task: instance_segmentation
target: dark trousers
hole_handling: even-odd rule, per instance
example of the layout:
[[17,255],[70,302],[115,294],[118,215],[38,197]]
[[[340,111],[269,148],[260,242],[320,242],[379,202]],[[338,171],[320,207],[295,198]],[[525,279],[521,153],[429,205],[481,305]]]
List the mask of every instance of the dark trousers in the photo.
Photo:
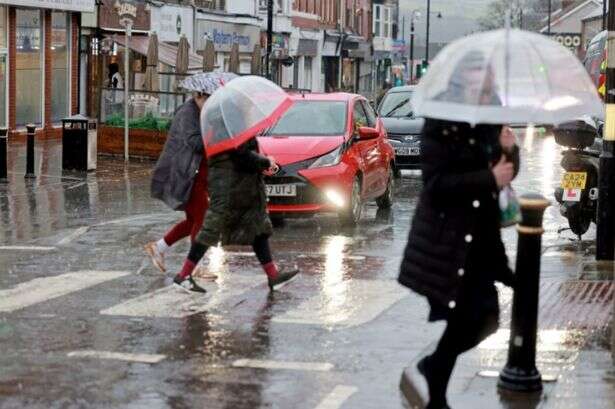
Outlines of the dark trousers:
[[[261,265],[265,265],[272,262],[272,257],[269,242],[269,235],[257,235],[252,245],[253,250]],[[193,241],[188,255],[188,259],[195,264],[197,264],[205,254],[209,247],[197,241]]]
[[430,403],[427,408],[443,408],[446,401],[446,390],[458,356],[476,346],[498,329],[499,311],[497,307],[497,293],[492,283],[488,287],[465,287],[458,300],[458,305],[447,317],[447,325],[434,353],[426,358],[426,366],[429,374],[428,379],[430,394]]

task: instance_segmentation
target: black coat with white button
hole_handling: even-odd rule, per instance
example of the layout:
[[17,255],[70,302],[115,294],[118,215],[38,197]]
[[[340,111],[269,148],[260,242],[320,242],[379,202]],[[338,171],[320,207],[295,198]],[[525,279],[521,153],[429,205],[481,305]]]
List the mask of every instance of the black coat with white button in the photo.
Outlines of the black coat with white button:
[[[479,125],[474,128],[467,124],[428,119],[425,124],[421,143],[423,188],[413,221],[399,275],[399,283],[427,297],[432,305],[454,309],[458,297],[462,280],[479,284],[500,281],[510,285],[513,277],[500,235],[500,212],[498,202],[498,188],[491,167],[502,155],[499,137],[501,126]],[[516,146],[509,158],[515,165],[515,174],[519,165],[519,154]]]

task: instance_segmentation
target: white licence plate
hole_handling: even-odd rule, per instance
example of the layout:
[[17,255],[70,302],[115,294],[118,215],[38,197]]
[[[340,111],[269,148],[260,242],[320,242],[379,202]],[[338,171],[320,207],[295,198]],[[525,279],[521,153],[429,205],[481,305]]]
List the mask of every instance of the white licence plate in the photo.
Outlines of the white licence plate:
[[401,156],[416,156],[420,155],[420,148],[418,147],[396,147],[395,150],[396,155]]
[[293,197],[297,195],[296,189],[296,185],[292,184],[281,184],[277,185],[267,185],[266,187],[268,196],[277,197]]

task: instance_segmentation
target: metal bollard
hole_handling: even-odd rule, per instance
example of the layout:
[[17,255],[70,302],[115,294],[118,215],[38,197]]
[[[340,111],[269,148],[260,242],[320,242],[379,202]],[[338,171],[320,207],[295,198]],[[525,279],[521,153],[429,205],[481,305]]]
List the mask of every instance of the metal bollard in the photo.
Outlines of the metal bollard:
[[27,141],[26,164],[26,171],[25,178],[35,178],[36,176],[34,171],[35,165],[34,145],[35,139],[35,132],[36,126],[33,124],[26,125],[27,133]]
[[544,231],[542,226],[544,210],[551,204],[542,195],[531,194],[522,196],[520,200],[522,219],[518,227],[518,242],[516,266],[516,280],[513,298],[511,329],[507,364],[501,372],[499,378],[498,387],[504,390],[520,392],[536,392],[542,390],[542,377],[535,364],[536,354],[538,306],[539,292],[541,247],[541,239]]
[[7,168],[7,145],[8,137],[7,139],[8,132],[8,128],[0,128],[0,182],[4,183],[8,181],[7,176],[8,175]]

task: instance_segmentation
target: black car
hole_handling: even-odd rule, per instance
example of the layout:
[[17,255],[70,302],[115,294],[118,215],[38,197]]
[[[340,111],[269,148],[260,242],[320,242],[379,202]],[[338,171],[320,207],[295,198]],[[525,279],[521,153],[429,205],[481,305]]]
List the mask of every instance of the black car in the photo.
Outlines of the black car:
[[424,123],[424,119],[415,117],[413,111],[411,101],[415,86],[401,86],[390,89],[382,99],[378,108],[379,115],[382,119],[388,134],[389,141],[395,150],[396,156],[396,163],[397,169],[418,169],[420,166],[420,136]]

